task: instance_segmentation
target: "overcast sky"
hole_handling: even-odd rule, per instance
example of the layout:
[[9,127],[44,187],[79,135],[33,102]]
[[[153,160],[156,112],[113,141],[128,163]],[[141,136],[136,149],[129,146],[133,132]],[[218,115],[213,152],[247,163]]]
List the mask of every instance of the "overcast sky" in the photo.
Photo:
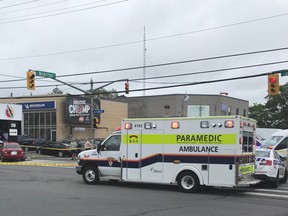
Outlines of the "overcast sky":
[[[254,103],[265,103],[265,97],[267,93],[267,77],[263,76],[255,78],[155,90],[132,91],[138,89],[178,85],[184,84],[260,74],[288,68],[288,63],[274,63],[288,60],[288,50],[266,52],[250,55],[244,55],[156,67],[148,67],[144,70],[139,69],[80,75],[89,72],[97,72],[109,70],[153,65],[217,57],[222,56],[283,48],[288,48],[288,0],[282,0],[127,0],[97,0],[0,0],[0,97],[9,97],[12,92],[14,96],[29,96],[31,91],[26,89],[26,71],[30,69],[54,72],[59,80],[75,85],[83,90],[87,90],[91,87],[80,83],[89,83],[92,77],[94,82],[103,81],[107,82],[124,79],[130,79],[130,96],[169,94],[218,94],[222,92],[228,92],[229,96],[249,101],[250,105]],[[41,95],[51,92],[57,85],[64,93],[77,94],[83,93],[50,79],[36,77],[36,90],[32,92],[33,95]],[[124,91],[124,80],[107,86],[107,91],[113,88],[119,91]],[[222,70],[231,68],[267,64],[271,65],[244,68],[236,70]],[[280,84],[286,84],[288,77],[280,77]],[[95,83],[94,88],[105,85],[105,83]],[[146,51],[144,51],[144,26],[145,28],[145,43]],[[171,78],[159,78],[170,74]],[[199,72],[208,72],[203,74],[192,75]],[[213,73],[209,72],[214,70],[220,71]],[[53,85],[50,87],[42,87],[46,85]],[[145,83],[140,79],[145,78]],[[182,76],[172,76],[182,74]],[[157,79],[148,79],[152,77]]]

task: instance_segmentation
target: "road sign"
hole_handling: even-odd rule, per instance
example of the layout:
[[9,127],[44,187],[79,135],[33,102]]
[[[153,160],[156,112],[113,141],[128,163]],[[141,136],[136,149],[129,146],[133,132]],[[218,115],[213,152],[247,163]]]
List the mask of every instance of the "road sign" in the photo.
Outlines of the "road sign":
[[56,78],[56,74],[55,73],[47,72],[43,71],[35,70],[36,74],[36,76],[41,76],[47,78],[55,79]]
[[288,76],[288,70],[284,70],[281,72],[281,76]]
[[94,109],[93,112],[94,114],[98,114],[98,115],[105,112],[103,111],[105,110]]

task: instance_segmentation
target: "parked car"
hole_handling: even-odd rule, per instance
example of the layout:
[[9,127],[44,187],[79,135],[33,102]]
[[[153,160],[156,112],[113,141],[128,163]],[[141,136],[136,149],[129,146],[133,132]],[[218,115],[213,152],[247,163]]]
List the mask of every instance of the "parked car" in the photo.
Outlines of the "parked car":
[[257,179],[261,179],[261,180],[270,182],[273,187],[277,188],[279,185],[279,183],[286,183],[287,179],[287,168],[285,165],[284,160],[286,160],[286,158],[281,158],[279,154],[275,151],[273,149],[265,148],[258,148],[260,149],[256,149],[256,153],[255,154],[256,158],[255,177]]
[[49,142],[45,144],[44,144],[41,146],[37,147],[36,152],[37,154],[48,155],[57,156],[59,157],[70,156],[71,158],[72,154],[70,150],[70,145],[66,143],[56,142]]
[[46,141],[45,139],[36,139],[26,135],[18,135],[17,138],[17,143],[19,143],[19,144],[22,148],[24,150],[27,152],[27,151],[31,151],[31,150],[35,151],[39,145],[40,146],[47,142]]
[[16,161],[19,160],[24,161],[26,158],[25,153],[18,143],[14,142],[0,142],[0,159],[1,161],[12,160]]

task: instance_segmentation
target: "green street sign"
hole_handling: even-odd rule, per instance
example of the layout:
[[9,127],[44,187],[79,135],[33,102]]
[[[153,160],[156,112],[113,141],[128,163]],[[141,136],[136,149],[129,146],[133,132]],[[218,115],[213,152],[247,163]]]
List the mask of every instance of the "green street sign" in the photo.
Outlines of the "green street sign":
[[55,79],[56,78],[56,74],[55,73],[47,72],[43,71],[35,70],[36,74],[36,76],[39,76],[47,78]]
[[281,72],[281,76],[288,76],[288,70],[284,70]]

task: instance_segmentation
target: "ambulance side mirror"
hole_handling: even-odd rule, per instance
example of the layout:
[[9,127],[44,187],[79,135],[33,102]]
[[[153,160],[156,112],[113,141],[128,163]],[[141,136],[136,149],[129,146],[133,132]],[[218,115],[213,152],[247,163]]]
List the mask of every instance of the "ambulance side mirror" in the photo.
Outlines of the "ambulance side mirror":
[[100,153],[103,148],[103,147],[100,142],[97,146],[97,152]]

